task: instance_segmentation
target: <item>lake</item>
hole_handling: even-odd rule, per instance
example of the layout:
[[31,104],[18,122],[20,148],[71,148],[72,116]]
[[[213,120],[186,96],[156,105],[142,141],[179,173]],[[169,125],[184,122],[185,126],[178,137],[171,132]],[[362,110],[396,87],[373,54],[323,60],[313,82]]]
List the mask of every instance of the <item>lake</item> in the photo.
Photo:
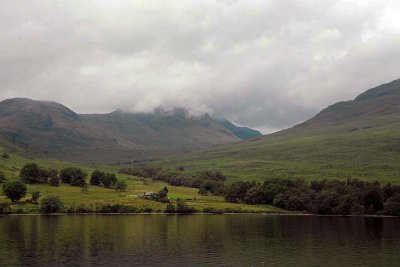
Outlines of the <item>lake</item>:
[[391,266],[400,266],[400,218],[351,217],[283,216],[238,214],[236,215],[142,215],[28,216],[10,216],[0,217],[0,266],[215,266]]

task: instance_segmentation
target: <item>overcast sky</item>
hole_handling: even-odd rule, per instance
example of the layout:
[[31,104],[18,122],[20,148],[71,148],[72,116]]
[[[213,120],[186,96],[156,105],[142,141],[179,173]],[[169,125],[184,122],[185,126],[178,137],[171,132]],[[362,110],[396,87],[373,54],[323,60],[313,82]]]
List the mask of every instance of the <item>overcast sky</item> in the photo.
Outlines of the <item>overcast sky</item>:
[[0,0],[0,99],[19,97],[58,101],[80,113],[108,112],[117,109],[132,111],[150,111],[157,107],[185,107],[198,112],[207,112],[225,117],[237,123],[254,127],[266,132],[287,127],[307,119],[326,106],[337,101],[351,99],[368,88],[400,78],[400,5],[398,0],[369,1],[365,0],[353,1],[312,0],[296,1],[221,0],[217,1],[163,0],[126,1],[108,0],[60,1]]

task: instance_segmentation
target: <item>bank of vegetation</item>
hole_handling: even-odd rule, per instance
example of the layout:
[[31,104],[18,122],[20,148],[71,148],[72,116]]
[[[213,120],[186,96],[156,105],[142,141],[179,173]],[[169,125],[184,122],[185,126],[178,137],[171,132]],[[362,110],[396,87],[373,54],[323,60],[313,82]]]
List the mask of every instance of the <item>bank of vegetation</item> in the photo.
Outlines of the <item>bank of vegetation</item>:
[[267,204],[290,211],[297,211],[307,213],[327,215],[387,215],[400,216],[400,186],[389,183],[383,184],[376,182],[366,182],[355,179],[339,180],[321,180],[307,181],[303,179],[267,179],[262,183],[258,182],[240,181],[227,184],[225,176],[220,172],[201,171],[193,174],[184,171],[184,167],[180,167],[175,170],[168,170],[143,166],[137,166],[133,168],[123,168],[120,172],[125,174],[150,178],[154,180],[163,181],[172,185],[199,188],[199,194],[207,195],[207,194],[223,196],[226,202],[233,203],[243,203],[252,205]]
[[[147,212],[184,213],[204,212],[211,213],[242,212],[262,212],[262,209],[241,210],[240,205],[260,207],[275,207],[277,212],[284,210],[292,212],[331,215],[387,215],[400,216],[400,186],[388,183],[384,184],[377,182],[366,182],[355,179],[339,180],[321,180],[307,181],[303,179],[267,179],[263,182],[245,181],[228,182],[224,174],[219,171],[202,171],[194,173],[186,171],[183,166],[172,170],[140,165],[121,169],[119,174],[97,170],[92,170],[90,178],[86,170],[76,167],[66,167],[60,170],[43,168],[34,163],[28,163],[22,167],[19,173],[19,179],[8,181],[5,175],[0,171],[0,182],[2,186],[3,195],[9,199],[11,203],[0,203],[0,214],[15,213],[22,213],[22,210],[12,210],[10,206],[19,204],[21,199],[27,203],[37,206],[36,211],[43,213],[138,213]],[[143,199],[144,203],[160,203],[156,205],[138,206],[133,203],[137,198],[126,199],[120,203],[101,201],[101,196],[99,203],[82,203],[65,205],[59,196],[46,194],[42,195],[37,185],[46,185],[50,187],[59,187],[64,184],[80,188],[81,194],[87,194],[90,185],[91,190],[99,187],[106,191],[111,190],[122,193],[127,191],[128,185],[125,179],[118,179],[122,177],[134,176],[143,181],[143,188],[151,187],[151,183],[168,184],[174,187],[195,188],[196,196],[190,197],[169,195],[169,189],[165,187],[158,191],[134,196]],[[196,195],[212,199],[220,199],[225,201],[226,205],[213,206],[197,205]],[[27,185],[36,185],[35,190],[27,190]],[[238,206],[228,206],[234,202]],[[77,197],[70,195],[71,198]]]

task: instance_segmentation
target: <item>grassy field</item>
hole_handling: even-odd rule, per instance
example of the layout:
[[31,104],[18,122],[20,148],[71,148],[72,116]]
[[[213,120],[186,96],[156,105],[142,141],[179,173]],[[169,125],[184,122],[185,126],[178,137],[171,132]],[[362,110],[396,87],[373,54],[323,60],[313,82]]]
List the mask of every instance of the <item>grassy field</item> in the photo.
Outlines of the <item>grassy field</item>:
[[[223,210],[230,209],[243,212],[285,212],[277,208],[265,205],[257,205],[233,204],[224,202],[223,197],[211,196],[203,196],[199,194],[197,189],[184,187],[176,187],[160,182],[154,182],[149,185],[145,185],[142,178],[118,174],[118,178],[127,182],[128,186],[126,191],[122,192],[97,186],[88,186],[88,192],[84,193],[81,188],[63,184],[58,187],[54,187],[45,184],[35,185],[28,185],[28,193],[26,198],[21,200],[18,204],[12,206],[12,210],[27,213],[38,213],[39,206],[29,202],[31,192],[38,191],[41,193],[42,197],[52,195],[59,196],[66,207],[80,206],[93,207],[106,204],[122,204],[135,207],[141,210],[149,208],[156,212],[160,212],[164,211],[166,204],[140,198],[133,196],[145,192],[157,192],[166,186],[169,190],[169,197],[173,202],[178,198],[184,199],[190,206],[195,208],[200,211],[205,208],[211,208]],[[72,166],[80,167],[86,170],[89,174],[95,169],[117,173],[119,166],[82,166],[59,161],[38,159],[34,160],[12,154],[9,159],[0,158],[0,171],[4,172],[7,177],[8,181],[17,180],[20,168],[28,162],[35,162],[41,166],[51,168],[61,169],[65,167]],[[11,202],[4,196],[0,196],[0,203]]]
[[[344,129],[339,130],[335,128],[336,132],[328,133],[299,134],[287,136],[278,134],[238,144],[220,146],[198,152],[189,153],[154,162],[151,164],[169,167],[184,166],[187,171],[210,170],[220,170],[228,177],[228,181],[243,180],[253,180],[262,181],[267,178],[303,178],[307,180],[334,179],[340,179],[355,178],[368,181],[392,182],[400,185],[400,123],[383,125],[379,127],[367,127],[351,131]],[[345,126],[350,129],[355,126]]]

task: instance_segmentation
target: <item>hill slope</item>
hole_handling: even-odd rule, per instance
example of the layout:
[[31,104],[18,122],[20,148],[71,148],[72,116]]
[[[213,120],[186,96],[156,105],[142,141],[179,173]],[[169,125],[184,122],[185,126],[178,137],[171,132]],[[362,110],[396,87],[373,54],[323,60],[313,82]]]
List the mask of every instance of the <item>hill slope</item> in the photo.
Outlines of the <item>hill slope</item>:
[[218,122],[223,126],[230,131],[235,135],[241,139],[244,140],[250,139],[261,136],[262,135],[259,131],[245,127],[240,127],[235,125],[231,122],[228,120],[221,118],[223,119],[218,119]]
[[172,160],[168,159],[168,164],[183,165],[193,169],[220,169],[233,179],[262,180],[268,177],[302,178],[311,179],[335,178],[344,179],[351,177],[364,179],[400,182],[400,79],[369,90],[350,101],[342,102],[332,105],[323,110],[310,120],[285,130],[272,134],[237,144],[219,146],[196,153],[185,154]]
[[0,144],[10,150],[17,150],[22,153],[41,155],[74,161],[97,162],[112,162],[151,158],[158,155],[168,154],[172,151],[203,148],[213,145],[238,141],[242,139],[223,125],[206,114],[198,117],[190,116],[185,110],[179,109],[168,111],[157,110],[153,113],[134,114],[117,111],[107,114],[78,114],[58,103],[46,101],[37,101],[20,98],[16,98],[0,102]]

